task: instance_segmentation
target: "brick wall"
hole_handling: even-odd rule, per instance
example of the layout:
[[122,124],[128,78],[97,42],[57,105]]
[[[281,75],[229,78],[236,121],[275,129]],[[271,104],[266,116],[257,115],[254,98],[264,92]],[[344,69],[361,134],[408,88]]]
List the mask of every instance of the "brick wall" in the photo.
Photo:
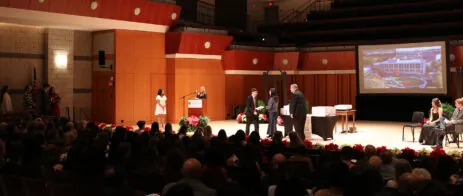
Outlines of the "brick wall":
[[44,54],[45,46],[44,41],[45,29],[41,27],[19,25],[0,23],[0,86],[7,85],[9,86],[14,111],[21,111],[23,108],[23,90],[26,85],[31,83],[33,78],[33,70],[36,69],[37,79],[41,82],[43,81],[44,69]]
[[[74,54],[74,31],[70,30],[56,29],[47,29],[46,35],[47,57],[47,76],[48,82],[51,86],[55,87],[57,91],[61,97],[61,101],[60,108],[62,116],[68,116],[64,113],[66,112],[66,107],[73,108],[74,102],[73,90],[74,86],[74,62],[73,58]],[[67,61],[67,67],[63,68],[57,67],[55,63],[55,55],[66,55],[68,60]],[[73,118],[71,111],[70,117]]]

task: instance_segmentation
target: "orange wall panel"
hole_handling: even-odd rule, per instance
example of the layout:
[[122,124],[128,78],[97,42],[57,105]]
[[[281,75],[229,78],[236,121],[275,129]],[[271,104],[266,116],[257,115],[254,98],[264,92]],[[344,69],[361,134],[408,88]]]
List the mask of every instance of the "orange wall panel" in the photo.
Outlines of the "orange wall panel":
[[116,98],[116,107],[115,112],[116,122],[119,123],[123,120],[127,124],[131,124],[135,123],[134,116],[134,79],[134,74],[116,74],[115,78],[116,80],[115,84],[116,94],[115,92]]
[[[223,66],[225,70],[266,70],[273,69],[274,59],[274,54],[271,52],[262,52],[250,51],[234,50],[224,52]],[[253,59],[258,59],[257,64],[253,64]]]
[[[150,116],[151,122],[157,121],[157,119],[154,114],[155,108],[157,103],[156,99],[157,93],[159,89],[166,89],[167,87],[166,81],[167,82],[166,78],[166,74],[153,74],[153,73],[150,75],[151,85],[149,90],[150,94],[150,112]],[[174,99],[172,100],[170,99],[168,100],[169,104],[172,104]],[[169,113],[169,109],[168,107],[168,111]],[[167,90],[166,93],[168,93]]]
[[151,74],[149,73],[140,73],[138,74],[134,74],[133,92],[134,102],[134,109],[133,107],[134,115],[134,121],[143,120],[149,123],[151,120],[151,110],[148,109],[151,108]]
[[[274,67],[278,69],[285,70],[296,70],[298,66],[299,62],[299,58],[300,54],[299,52],[280,52],[274,54]],[[288,64],[284,64],[285,61]]]
[[[134,40],[133,41],[133,54],[135,57],[148,58],[165,58],[165,34],[159,33],[136,32],[137,34]],[[161,46],[163,47],[158,47]]]
[[[301,64],[298,66],[303,70],[351,70],[356,69],[355,51],[339,51],[335,52],[318,52],[302,53],[301,60]],[[327,65],[323,64],[323,59],[327,59]]]
[[150,123],[154,120],[155,97],[159,88],[166,88],[166,61],[164,51],[164,47],[165,43],[163,34],[147,32],[120,30],[116,30],[115,36],[116,84],[116,121],[124,120],[128,124],[134,124],[139,120],[144,120]]
[[221,61],[217,60],[191,59],[168,59],[167,63],[168,69],[167,79],[168,83],[167,89],[169,101],[170,100],[175,100],[173,105],[172,102],[168,101],[168,114],[170,122],[177,122],[182,117],[184,112],[187,116],[187,109],[186,100],[195,98],[193,94],[185,100],[185,106],[183,106],[183,100],[178,98],[191,93],[198,89],[201,86],[205,86],[208,94],[206,115],[213,120],[221,120],[225,119],[225,75],[221,65]]

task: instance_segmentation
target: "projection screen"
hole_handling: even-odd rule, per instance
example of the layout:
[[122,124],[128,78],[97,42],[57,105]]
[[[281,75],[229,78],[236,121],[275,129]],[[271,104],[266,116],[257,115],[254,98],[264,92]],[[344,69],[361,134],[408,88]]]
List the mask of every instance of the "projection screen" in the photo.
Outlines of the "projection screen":
[[358,60],[359,94],[447,94],[447,71],[446,44],[443,40],[438,42],[409,43],[405,44],[375,45],[364,45],[358,46]]

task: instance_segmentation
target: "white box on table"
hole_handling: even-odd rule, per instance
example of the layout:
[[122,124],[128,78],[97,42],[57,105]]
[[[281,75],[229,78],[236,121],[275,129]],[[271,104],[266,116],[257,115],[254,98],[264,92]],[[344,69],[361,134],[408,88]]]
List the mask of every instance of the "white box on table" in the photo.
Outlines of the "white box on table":
[[328,116],[332,116],[336,115],[336,109],[332,106],[314,106],[316,107],[312,107],[312,116],[321,117]]
[[340,105],[336,105],[334,106],[336,110],[350,110],[352,109],[352,105],[350,104],[338,104]]

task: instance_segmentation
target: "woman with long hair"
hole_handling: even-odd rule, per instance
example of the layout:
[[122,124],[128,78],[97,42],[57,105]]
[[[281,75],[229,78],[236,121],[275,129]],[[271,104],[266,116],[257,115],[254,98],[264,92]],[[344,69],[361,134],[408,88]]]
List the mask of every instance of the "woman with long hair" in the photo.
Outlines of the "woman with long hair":
[[268,137],[273,137],[274,134],[277,128],[276,128],[278,113],[278,104],[279,100],[277,94],[276,95],[276,90],[275,88],[271,88],[269,91],[269,95],[270,97],[268,101],[268,105],[267,107],[269,114],[269,121],[267,133]]
[[157,94],[156,99],[157,105],[156,103],[155,116],[159,117],[158,118],[158,122],[160,127],[164,127],[166,124],[166,117],[167,113],[166,102],[167,98],[163,89],[159,89]]
[[57,94],[54,87],[50,87],[49,91],[48,92],[50,100],[51,106],[52,116],[58,117],[62,117],[60,115],[60,102],[61,98],[58,93]]
[[13,112],[13,106],[12,108],[11,98],[8,92],[8,86],[6,85],[2,88],[0,96],[0,100],[1,108],[0,107],[1,114],[5,114],[11,112]]
[[421,144],[426,145],[435,145],[436,141],[436,137],[433,137],[432,130],[435,128],[440,126],[441,119],[443,114],[443,111],[441,102],[438,98],[434,98],[432,101],[432,106],[430,110],[428,123],[424,124],[424,125],[420,134],[419,141]]

